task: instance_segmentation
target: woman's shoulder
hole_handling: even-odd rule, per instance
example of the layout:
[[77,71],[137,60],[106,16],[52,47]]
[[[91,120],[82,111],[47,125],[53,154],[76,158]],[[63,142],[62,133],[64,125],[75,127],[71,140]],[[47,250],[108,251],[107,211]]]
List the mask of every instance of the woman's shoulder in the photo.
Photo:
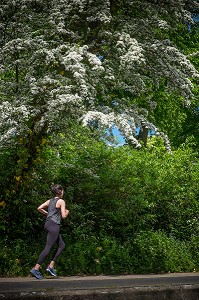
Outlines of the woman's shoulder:
[[65,204],[65,200],[64,200],[60,198],[59,198],[57,202],[62,203],[64,202]]
[[56,207],[58,208],[65,207],[65,201],[62,199],[58,199],[58,201],[56,203]]
[[59,198],[56,203],[59,205],[61,205],[65,204],[65,201],[63,199]]

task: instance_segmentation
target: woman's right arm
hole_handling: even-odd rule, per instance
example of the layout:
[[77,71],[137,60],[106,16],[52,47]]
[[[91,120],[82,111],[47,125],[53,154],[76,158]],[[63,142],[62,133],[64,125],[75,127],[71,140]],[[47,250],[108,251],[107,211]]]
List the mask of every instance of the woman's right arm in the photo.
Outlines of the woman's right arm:
[[44,209],[47,208],[49,204],[49,200],[47,200],[47,201],[40,205],[40,206],[36,209],[44,215],[47,216],[48,212]]

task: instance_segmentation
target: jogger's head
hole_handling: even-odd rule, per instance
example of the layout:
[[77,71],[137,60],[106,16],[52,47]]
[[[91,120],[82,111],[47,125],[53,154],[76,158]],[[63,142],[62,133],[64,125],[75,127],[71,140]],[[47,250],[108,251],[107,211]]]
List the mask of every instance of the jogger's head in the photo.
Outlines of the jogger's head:
[[51,190],[53,194],[53,196],[63,197],[64,190],[62,186],[58,184],[57,184],[53,186]]

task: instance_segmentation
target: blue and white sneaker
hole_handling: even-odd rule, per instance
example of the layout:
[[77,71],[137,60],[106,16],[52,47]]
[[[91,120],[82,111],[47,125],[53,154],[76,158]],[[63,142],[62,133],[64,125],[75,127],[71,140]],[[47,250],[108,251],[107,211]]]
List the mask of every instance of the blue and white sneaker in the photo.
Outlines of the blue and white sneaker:
[[37,279],[43,279],[43,277],[39,270],[37,270],[33,268],[33,269],[30,270],[30,273]]
[[57,275],[54,269],[49,267],[49,265],[46,270],[48,272],[52,275],[52,276],[57,277]]

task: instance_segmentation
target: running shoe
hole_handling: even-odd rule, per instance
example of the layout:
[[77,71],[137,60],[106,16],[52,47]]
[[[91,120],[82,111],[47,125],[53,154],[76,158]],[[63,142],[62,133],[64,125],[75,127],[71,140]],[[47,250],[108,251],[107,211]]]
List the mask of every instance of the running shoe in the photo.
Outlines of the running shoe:
[[30,270],[30,273],[37,279],[43,279],[43,277],[39,270],[37,270],[33,268],[33,269]]
[[48,272],[52,275],[52,276],[57,277],[57,275],[54,269],[49,267],[49,265],[46,270]]

